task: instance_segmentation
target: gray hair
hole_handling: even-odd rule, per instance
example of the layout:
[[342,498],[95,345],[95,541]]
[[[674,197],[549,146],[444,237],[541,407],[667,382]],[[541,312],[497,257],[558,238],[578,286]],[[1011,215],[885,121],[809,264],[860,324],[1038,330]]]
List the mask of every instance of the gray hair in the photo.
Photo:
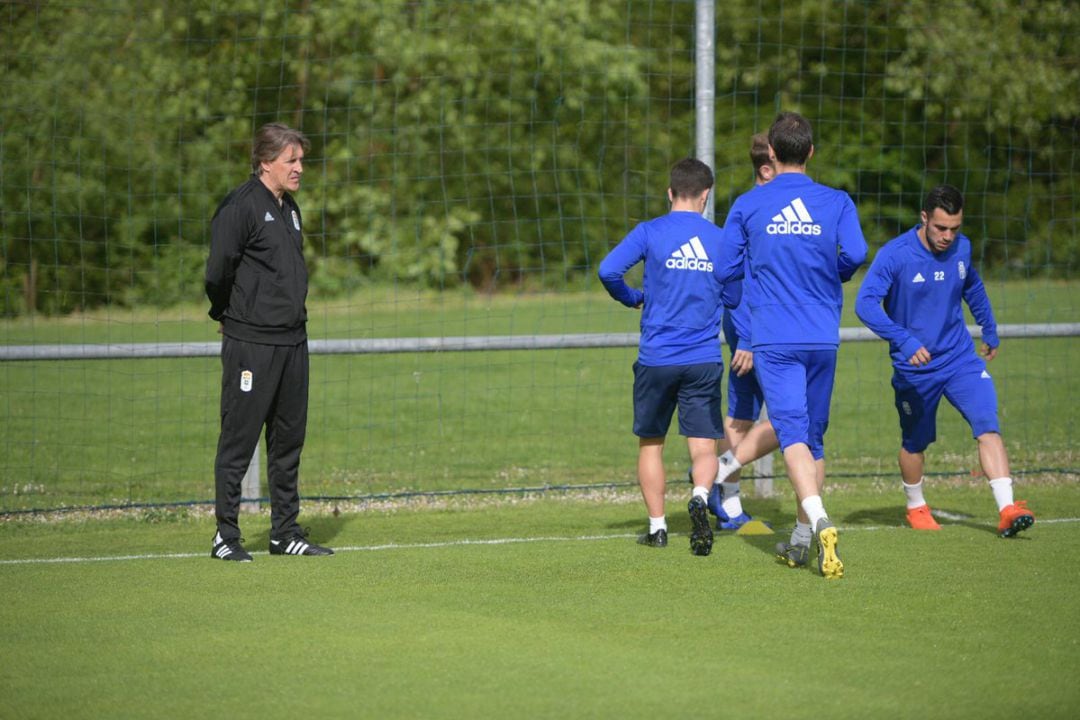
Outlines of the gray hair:
[[296,145],[301,147],[307,153],[310,143],[306,136],[301,132],[281,123],[268,123],[260,128],[255,135],[252,150],[252,171],[257,175],[261,175],[261,163],[273,161],[288,147]]

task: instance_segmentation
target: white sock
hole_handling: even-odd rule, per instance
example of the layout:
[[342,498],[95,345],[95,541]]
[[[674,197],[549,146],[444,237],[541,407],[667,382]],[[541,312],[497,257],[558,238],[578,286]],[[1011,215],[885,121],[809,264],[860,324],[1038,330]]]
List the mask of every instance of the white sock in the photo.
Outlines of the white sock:
[[666,518],[665,514],[658,517],[649,517],[649,534],[653,534],[660,530],[667,531]]
[[912,485],[902,481],[902,485],[907,499],[907,508],[912,509],[926,504],[923,493],[923,483],[926,478],[921,478],[918,483]]
[[812,529],[810,525],[797,521],[795,527],[791,535],[790,544],[797,545],[809,546],[812,538]]
[[995,479],[989,481],[989,484],[1000,512],[1005,507],[1014,503],[1012,479],[1009,476]]
[[732,519],[744,513],[741,503],[740,494],[740,483],[736,481],[734,482],[723,482],[721,486],[722,488],[722,509]]
[[707,502],[710,489],[705,487],[698,486],[694,486],[692,493],[692,497],[700,497],[702,500]]
[[715,483],[723,483],[728,476],[741,469],[742,465],[735,457],[732,451],[728,450],[722,455],[718,457],[718,470]]
[[811,527],[816,529],[820,521],[828,517],[825,511],[821,497],[818,495],[808,497],[801,501],[801,507],[807,515],[809,519]]

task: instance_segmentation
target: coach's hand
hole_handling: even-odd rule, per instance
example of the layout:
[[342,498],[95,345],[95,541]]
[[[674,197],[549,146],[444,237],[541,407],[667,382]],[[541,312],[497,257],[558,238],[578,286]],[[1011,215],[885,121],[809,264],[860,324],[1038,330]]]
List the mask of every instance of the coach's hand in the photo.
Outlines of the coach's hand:
[[740,377],[750,372],[753,368],[753,352],[740,349],[734,352],[731,362],[731,369],[736,375]]
[[996,356],[998,351],[998,347],[992,347],[987,344],[984,341],[981,345],[980,350],[981,354],[985,357],[987,361],[992,361]]
[[918,349],[913,356],[909,359],[909,363],[917,367],[928,364],[932,359],[930,354],[924,346]]

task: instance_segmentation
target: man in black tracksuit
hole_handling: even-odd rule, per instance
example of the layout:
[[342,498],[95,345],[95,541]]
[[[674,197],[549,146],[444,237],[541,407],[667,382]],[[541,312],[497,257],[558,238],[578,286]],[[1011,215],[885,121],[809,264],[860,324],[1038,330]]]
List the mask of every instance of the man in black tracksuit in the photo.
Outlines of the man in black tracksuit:
[[262,127],[256,135],[252,155],[252,176],[223,200],[211,221],[211,245],[206,270],[206,291],[211,303],[209,316],[222,324],[222,361],[221,427],[215,464],[217,530],[211,555],[222,560],[251,561],[251,556],[242,546],[238,521],[242,482],[264,425],[266,429],[267,473],[271,504],[270,555],[331,555],[334,551],[308,542],[296,519],[299,513],[298,469],[306,432],[309,361],[306,330],[307,271],[303,253],[300,209],[289,192],[299,190],[303,155],[309,143],[302,133],[276,122]]

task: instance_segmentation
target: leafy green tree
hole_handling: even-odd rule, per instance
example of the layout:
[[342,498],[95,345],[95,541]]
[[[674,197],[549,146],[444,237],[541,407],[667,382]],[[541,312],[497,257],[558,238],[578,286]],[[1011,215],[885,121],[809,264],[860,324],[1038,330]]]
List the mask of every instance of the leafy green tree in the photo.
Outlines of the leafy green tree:
[[[663,189],[671,163],[694,152],[694,3],[690,0],[555,0],[507,1],[366,0],[258,2],[111,0],[100,3],[18,3],[0,9],[0,203],[0,287],[4,313],[63,312],[108,303],[167,303],[201,297],[209,218],[222,196],[248,173],[250,138],[259,124],[278,119],[303,129],[313,140],[302,194],[314,294],[335,295],[372,280],[450,287],[467,284],[487,290],[593,284],[597,259],[635,223],[667,209]],[[721,221],[732,198],[749,186],[748,140],[782,109],[800,110],[815,124],[817,149],[812,174],[853,194],[871,242],[877,245],[911,225],[928,186],[948,180],[967,193],[966,228],[979,245],[984,267],[1071,276],[1078,255],[1076,166],[1080,12],[1066,0],[1027,4],[990,0],[843,2],[812,0],[730,0],[716,4],[716,214]]]

